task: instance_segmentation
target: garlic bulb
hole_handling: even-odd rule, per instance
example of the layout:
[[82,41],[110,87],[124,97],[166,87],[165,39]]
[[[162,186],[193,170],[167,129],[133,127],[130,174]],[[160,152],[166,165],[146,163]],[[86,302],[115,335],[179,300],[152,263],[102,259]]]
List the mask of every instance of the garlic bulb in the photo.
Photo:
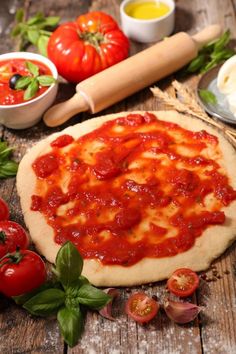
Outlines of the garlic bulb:
[[189,322],[195,319],[201,310],[201,307],[198,306],[194,304],[186,302],[180,302],[172,301],[168,299],[164,303],[164,309],[168,317],[175,322],[180,324],[184,324]]

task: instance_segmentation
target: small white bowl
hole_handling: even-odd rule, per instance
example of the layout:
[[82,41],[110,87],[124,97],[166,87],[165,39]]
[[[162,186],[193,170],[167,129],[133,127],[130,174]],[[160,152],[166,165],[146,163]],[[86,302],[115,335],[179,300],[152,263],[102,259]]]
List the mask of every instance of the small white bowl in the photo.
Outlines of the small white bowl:
[[[56,83],[52,84],[43,94],[29,101],[23,103],[12,105],[0,105],[0,124],[2,124],[9,128],[16,129],[23,129],[28,128],[34,125],[41,119],[44,112],[51,106],[55,99],[57,92],[58,88],[58,84],[56,80]],[[47,58],[38,54],[27,52],[13,52],[0,55],[0,64],[2,60],[14,59],[18,59],[35,60],[44,64],[49,68],[52,73],[52,75],[57,81],[58,77],[58,73],[56,68],[54,64]]]
[[149,0],[125,0],[120,4],[121,25],[124,32],[129,38],[139,42],[146,43],[154,42],[159,41],[170,35],[174,31],[175,13],[175,2],[172,0],[162,0],[160,1],[170,7],[170,11],[166,15],[153,19],[147,20],[141,19],[137,19],[130,16],[125,12],[125,8],[129,3],[151,1]]

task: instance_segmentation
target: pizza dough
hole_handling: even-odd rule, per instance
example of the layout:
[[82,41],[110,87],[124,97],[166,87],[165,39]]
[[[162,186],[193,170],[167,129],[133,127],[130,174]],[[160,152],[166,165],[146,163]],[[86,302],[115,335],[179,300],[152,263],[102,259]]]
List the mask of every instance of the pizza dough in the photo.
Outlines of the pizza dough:
[[[224,252],[227,247],[236,239],[236,201],[233,201],[230,205],[221,209],[225,212],[226,220],[223,225],[215,225],[206,229],[201,236],[196,239],[193,247],[187,251],[171,257],[153,258],[144,258],[139,262],[131,266],[127,267],[116,265],[104,265],[99,261],[95,259],[84,259],[83,275],[87,277],[91,283],[97,286],[132,286],[162,280],[169,277],[177,268],[186,267],[199,271],[207,269],[212,261],[217,257]],[[17,177],[17,188],[20,198],[25,222],[28,228],[33,241],[38,251],[47,258],[47,260],[53,263],[60,246],[54,242],[54,235],[53,230],[46,222],[43,215],[30,209],[31,203],[31,196],[35,194],[36,178],[35,174],[31,166],[37,157],[50,151],[50,143],[59,136],[67,133],[76,139],[87,133],[88,133],[101,126],[104,122],[124,116],[131,112],[122,112],[121,113],[108,115],[91,119],[79,124],[67,128],[61,132],[53,134],[37,144],[32,148],[28,152],[23,158],[19,166]],[[236,190],[236,153],[234,149],[224,136],[208,125],[197,119],[171,111],[159,111],[153,112],[159,119],[179,124],[182,127],[194,131],[204,130],[218,137],[221,150],[224,158],[222,164],[226,170],[230,179],[231,186]],[[132,112],[142,114],[143,112]]]

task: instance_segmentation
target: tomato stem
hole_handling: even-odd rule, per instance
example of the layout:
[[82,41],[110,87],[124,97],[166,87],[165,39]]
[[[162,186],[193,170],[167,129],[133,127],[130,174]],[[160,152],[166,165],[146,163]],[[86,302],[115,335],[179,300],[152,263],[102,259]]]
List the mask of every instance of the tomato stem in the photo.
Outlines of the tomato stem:
[[5,243],[6,239],[6,235],[5,232],[1,231],[0,232],[0,244],[5,244],[6,242]]
[[16,264],[20,263],[20,262],[24,256],[20,251],[21,250],[17,248],[17,250],[13,253],[8,253],[1,258],[0,261],[1,262],[5,259],[7,259],[7,262],[1,263],[0,266],[1,268],[4,264],[9,263]]
[[101,33],[97,32],[98,33],[84,32],[79,32],[79,36],[83,41],[87,42],[91,45],[94,46],[97,51],[99,51],[101,43],[104,42],[104,37]]

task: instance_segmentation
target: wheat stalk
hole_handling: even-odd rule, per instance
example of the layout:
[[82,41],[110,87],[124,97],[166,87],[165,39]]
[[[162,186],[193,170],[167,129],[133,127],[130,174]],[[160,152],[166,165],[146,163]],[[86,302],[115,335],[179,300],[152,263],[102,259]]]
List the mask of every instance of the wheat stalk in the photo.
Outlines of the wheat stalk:
[[223,124],[215,121],[208,116],[201,108],[193,97],[191,92],[187,89],[183,85],[176,81],[172,81],[172,85],[181,96],[183,99],[184,103],[180,101],[180,100],[169,95],[168,93],[164,92],[157,87],[150,88],[154,96],[155,96],[162,100],[167,106],[172,108],[183,114],[188,114],[192,116],[200,119],[212,125],[221,130],[229,137],[233,140],[234,144],[236,144],[236,132],[230,129]]

